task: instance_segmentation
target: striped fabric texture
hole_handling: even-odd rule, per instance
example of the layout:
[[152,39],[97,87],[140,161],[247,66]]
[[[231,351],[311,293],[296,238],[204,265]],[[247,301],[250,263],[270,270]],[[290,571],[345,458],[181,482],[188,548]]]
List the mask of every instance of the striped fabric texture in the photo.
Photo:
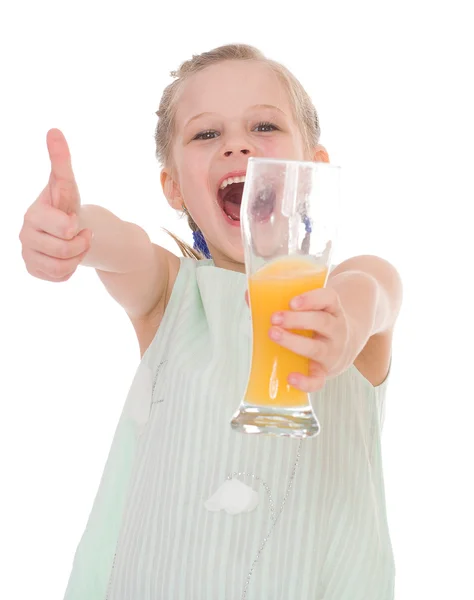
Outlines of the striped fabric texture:
[[[375,388],[352,366],[310,398],[322,429],[317,437],[304,440],[242,434],[232,430],[229,423],[245,392],[251,357],[251,324],[245,299],[246,275],[214,267],[212,260],[196,261],[184,258],[161,327],[141,361],[124,406],[87,525],[76,552],[65,600],[326,600],[394,600],[395,567],[386,512],[381,447],[387,380]],[[205,504],[234,473],[236,478],[259,495],[254,510],[230,515],[225,509],[209,511]],[[292,473],[295,479],[287,492]],[[280,514],[273,528],[272,518]]]

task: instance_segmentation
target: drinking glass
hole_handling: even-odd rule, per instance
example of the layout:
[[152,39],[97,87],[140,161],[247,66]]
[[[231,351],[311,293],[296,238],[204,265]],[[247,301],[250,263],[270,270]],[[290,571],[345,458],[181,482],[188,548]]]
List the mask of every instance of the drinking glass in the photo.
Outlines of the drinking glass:
[[[326,285],[336,233],[340,200],[340,167],[320,162],[292,161],[264,158],[249,158],[241,208],[241,221],[253,335],[251,368],[245,395],[231,421],[232,428],[241,432],[296,437],[311,437],[319,434],[320,426],[312,406],[310,395],[290,385],[287,378],[291,373],[309,374],[309,360],[280,346],[269,337],[272,313],[290,310],[290,301],[296,296]],[[292,331],[298,335],[313,336],[311,331]]]

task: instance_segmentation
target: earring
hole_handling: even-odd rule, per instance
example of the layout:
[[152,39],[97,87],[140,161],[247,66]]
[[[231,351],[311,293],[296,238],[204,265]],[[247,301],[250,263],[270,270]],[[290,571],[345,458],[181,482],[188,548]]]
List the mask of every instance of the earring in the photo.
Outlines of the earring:
[[211,259],[211,255],[208,247],[204,237],[200,230],[195,230],[197,231],[193,231],[194,249],[200,251],[207,259]]
[[[194,243],[193,248],[198,251],[208,259],[212,259],[208,246],[202,233],[199,229],[193,230],[193,237]],[[189,212],[187,210],[186,206],[183,201],[182,208],[185,215],[190,218]]]

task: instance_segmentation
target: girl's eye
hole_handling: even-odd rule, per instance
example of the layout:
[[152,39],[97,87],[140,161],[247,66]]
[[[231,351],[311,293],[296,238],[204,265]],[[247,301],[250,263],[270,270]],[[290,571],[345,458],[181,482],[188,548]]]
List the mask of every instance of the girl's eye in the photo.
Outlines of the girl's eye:
[[280,129],[277,126],[272,123],[268,122],[261,122],[256,125],[255,129],[261,132],[268,132],[278,130]]
[[[220,135],[220,133],[214,130],[206,130],[197,134],[192,140],[209,140],[214,139]],[[272,123],[268,122],[260,122],[254,127],[254,131],[263,132],[269,132],[279,130],[277,126]]]
[[220,134],[214,130],[207,130],[197,134],[193,139],[194,140],[204,140],[215,139],[216,136]]

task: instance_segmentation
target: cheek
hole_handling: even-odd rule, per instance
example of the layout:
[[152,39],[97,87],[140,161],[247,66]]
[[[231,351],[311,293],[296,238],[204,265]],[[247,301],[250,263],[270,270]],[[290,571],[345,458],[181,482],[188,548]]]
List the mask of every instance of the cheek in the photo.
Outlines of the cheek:
[[286,138],[267,138],[262,140],[261,150],[264,156],[272,158],[281,158],[303,160],[304,158],[304,152],[300,144],[292,138],[284,136]]
[[182,170],[181,181],[181,188],[183,195],[184,201],[193,215],[198,218],[203,209],[205,213],[208,209],[211,196],[211,183],[209,179],[209,166],[203,162],[199,162],[195,159],[190,159],[187,163],[186,168]]
[[209,176],[210,166],[212,162],[212,158],[209,152],[203,152],[201,148],[200,151],[189,152],[184,158],[183,165],[183,172],[189,185],[202,187],[206,183]]
[[202,184],[203,173],[205,172],[205,162],[200,154],[196,152],[188,151],[190,152],[183,152],[179,166],[180,181],[183,190],[193,189],[201,178],[201,186]]

